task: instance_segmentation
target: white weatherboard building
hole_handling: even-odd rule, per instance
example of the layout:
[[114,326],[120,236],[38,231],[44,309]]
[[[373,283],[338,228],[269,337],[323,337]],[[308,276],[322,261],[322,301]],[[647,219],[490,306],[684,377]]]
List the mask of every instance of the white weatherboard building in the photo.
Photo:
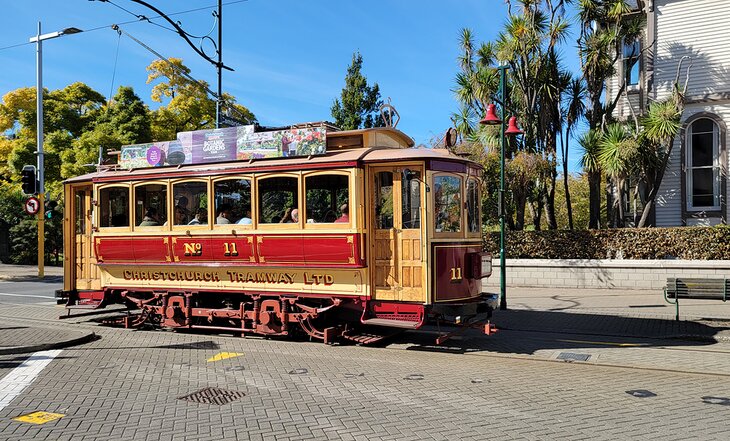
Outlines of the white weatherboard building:
[[626,80],[626,92],[617,105],[615,117],[622,119],[641,114],[652,101],[660,100],[669,97],[681,62],[679,74],[680,84],[684,84],[690,64],[685,110],[682,117],[682,129],[675,141],[670,161],[658,194],[655,216],[655,226],[710,225],[728,223],[728,143],[727,130],[730,123],[730,0],[644,0],[636,2],[636,14],[644,15],[646,22],[644,35],[637,41],[625,41],[615,77],[607,85],[607,100],[615,96],[623,81]]

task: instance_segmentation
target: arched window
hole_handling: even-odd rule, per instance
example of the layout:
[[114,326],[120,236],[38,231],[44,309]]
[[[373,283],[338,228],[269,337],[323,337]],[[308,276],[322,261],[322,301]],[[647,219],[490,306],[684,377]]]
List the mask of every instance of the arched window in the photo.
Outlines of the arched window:
[[689,125],[686,136],[686,151],[687,207],[688,211],[696,211],[719,210],[721,206],[721,195],[722,187],[721,174],[720,129],[717,123],[711,119],[702,117],[695,120]]

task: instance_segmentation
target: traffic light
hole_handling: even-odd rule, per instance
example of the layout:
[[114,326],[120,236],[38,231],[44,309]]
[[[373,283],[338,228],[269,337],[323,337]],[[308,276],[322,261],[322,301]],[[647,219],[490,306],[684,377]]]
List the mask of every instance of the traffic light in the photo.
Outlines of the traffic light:
[[47,220],[51,220],[54,216],[55,212],[55,208],[58,206],[58,202],[53,200],[51,200],[46,203],[45,217]]
[[36,167],[32,165],[25,165],[22,170],[21,175],[22,189],[23,193],[28,194],[35,194],[37,189],[36,174]]

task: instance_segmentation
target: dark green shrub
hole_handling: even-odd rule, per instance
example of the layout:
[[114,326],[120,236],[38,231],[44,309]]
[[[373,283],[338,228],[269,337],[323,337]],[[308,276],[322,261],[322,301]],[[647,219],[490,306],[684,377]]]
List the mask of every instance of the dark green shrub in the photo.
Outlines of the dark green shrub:
[[[511,231],[507,232],[507,258],[579,259],[665,259],[730,260],[730,226],[718,226],[716,227],[688,227],[625,229],[591,230]],[[485,250],[499,255],[499,232],[486,233],[484,240]]]

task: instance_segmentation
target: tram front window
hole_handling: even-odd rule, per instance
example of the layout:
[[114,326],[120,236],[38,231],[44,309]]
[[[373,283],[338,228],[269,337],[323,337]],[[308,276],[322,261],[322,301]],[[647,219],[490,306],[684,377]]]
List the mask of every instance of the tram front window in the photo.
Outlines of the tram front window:
[[128,227],[130,223],[129,208],[129,189],[125,187],[112,187],[99,190],[99,201],[101,217],[100,220],[100,227]]
[[317,175],[308,177],[305,179],[306,189],[306,215],[307,223],[349,223],[349,191],[348,186],[349,180],[347,175]]
[[143,227],[156,226],[164,225],[167,221],[167,186],[158,184],[139,185],[135,189],[135,225]]
[[461,232],[461,214],[462,210],[461,197],[461,189],[462,179],[454,176],[438,176],[434,178],[434,187],[435,211],[434,215],[436,232]]
[[228,179],[215,182],[214,187],[216,224],[233,224],[252,225],[251,206],[252,195],[250,179]]
[[420,228],[420,210],[421,206],[420,189],[421,172],[409,170],[403,174],[402,189],[402,225],[404,229],[416,229]]
[[376,212],[375,221],[377,229],[388,229],[393,228],[393,173],[388,171],[375,173],[375,214]]
[[294,177],[274,177],[268,178],[258,179],[258,191],[259,211],[258,218],[260,223],[270,224],[279,223],[299,223],[298,188],[298,178]]
[[475,178],[468,179],[467,190],[467,231],[470,233],[476,233],[480,232],[480,203],[478,182]]

